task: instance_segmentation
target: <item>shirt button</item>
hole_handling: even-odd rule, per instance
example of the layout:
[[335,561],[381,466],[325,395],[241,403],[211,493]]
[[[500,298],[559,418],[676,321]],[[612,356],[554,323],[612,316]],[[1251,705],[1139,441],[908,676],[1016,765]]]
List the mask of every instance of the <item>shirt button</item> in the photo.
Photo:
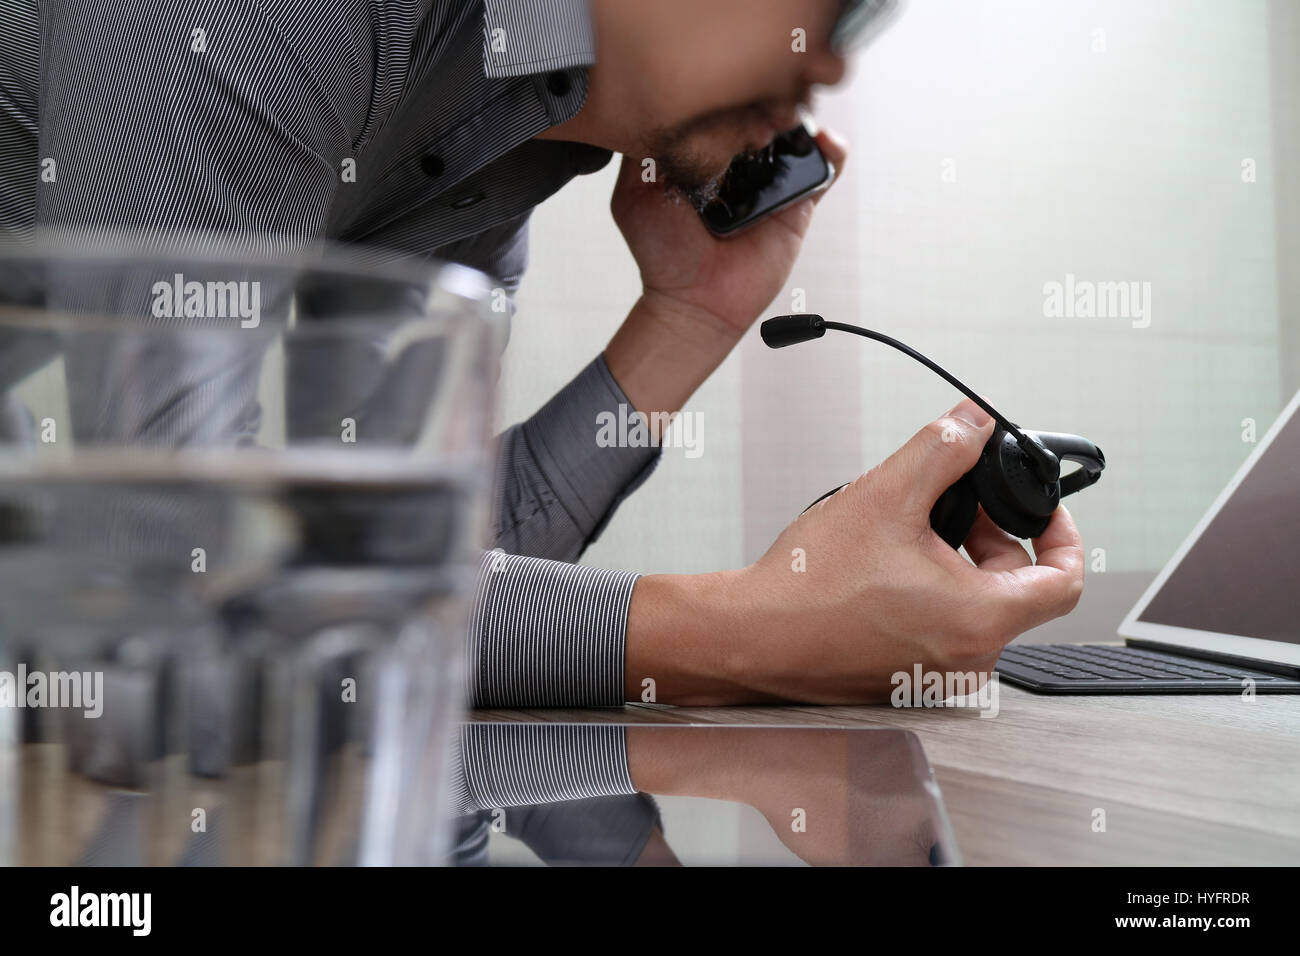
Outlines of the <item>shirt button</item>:
[[571,89],[571,82],[567,73],[562,71],[557,71],[549,74],[546,79],[546,85],[549,92],[556,97],[561,97],[566,95]]
[[442,159],[438,156],[431,154],[427,154],[421,158],[420,165],[422,170],[430,177],[438,177],[444,172],[444,164]]

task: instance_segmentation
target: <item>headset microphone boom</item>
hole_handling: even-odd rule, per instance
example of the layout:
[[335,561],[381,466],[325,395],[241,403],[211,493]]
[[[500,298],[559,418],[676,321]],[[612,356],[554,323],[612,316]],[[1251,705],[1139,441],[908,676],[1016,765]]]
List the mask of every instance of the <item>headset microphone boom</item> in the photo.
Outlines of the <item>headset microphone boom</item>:
[[[1094,443],[1076,435],[1025,430],[1009,421],[965,385],[927,357],[895,339],[872,330],[825,320],[821,315],[799,314],[767,319],[761,326],[762,339],[771,348],[781,348],[822,337],[828,329],[858,334],[894,347],[927,366],[982,407],[998,423],[975,466],[944,492],[930,511],[930,524],[937,534],[954,549],[960,548],[974,524],[979,505],[996,525],[1018,538],[1033,538],[1043,534],[1060,499],[1096,483],[1106,465],[1103,453]],[[1063,478],[1060,474],[1060,460],[1076,462],[1080,467]],[[816,500],[814,504],[845,487],[841,485]]]

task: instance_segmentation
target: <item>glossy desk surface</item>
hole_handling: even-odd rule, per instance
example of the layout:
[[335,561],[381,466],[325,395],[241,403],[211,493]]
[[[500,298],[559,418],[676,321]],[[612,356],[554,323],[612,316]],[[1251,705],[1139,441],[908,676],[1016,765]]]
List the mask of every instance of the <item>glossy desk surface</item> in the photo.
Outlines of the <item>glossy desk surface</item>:
[[465,773],[478,799],[476,809],[459,819],[451,862],[464,865],[545,863],[563,865],[937,866],[961,863],[936,782],[915,735],[894,729],[656,724],[476,724],[462,732]]
[[[1039,695],[1002,683],[997,716],[983,718],[975,708],[803,707],[677,708],[645,704],[606,710],[479,710],[472,715],[476,721],[764,725],[796,727],[897,728],[915,732],[935,773],[962,863],[969,865],[1063,865],[1300,864],[1300,696],[1093,696],[1059,697]],[[668,843],[674,842],[672,805],[666,804]],[[692,862],[690,846],[673,847],[683,862]],[[504,850],[506,863],[521,861]]]

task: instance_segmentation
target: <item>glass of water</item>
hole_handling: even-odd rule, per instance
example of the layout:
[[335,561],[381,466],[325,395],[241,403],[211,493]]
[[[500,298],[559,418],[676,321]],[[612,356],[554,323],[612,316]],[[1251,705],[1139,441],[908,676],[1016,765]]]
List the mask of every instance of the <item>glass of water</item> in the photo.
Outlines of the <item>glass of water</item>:
[[486,518],[495,364],[503,336],[488,277],[457,265],[385,257],[320,246],[283,256],[182,236],[167,247],[46,236],[25,246],[0,248],[0,862],[15,864],[421,864],[442,859],[442,779],[451,725],[463,707],[464,632]]

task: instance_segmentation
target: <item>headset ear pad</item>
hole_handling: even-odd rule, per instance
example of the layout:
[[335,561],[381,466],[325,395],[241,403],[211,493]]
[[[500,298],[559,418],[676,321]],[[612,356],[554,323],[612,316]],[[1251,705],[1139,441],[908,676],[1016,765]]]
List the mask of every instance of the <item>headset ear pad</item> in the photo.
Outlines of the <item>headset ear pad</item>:
[[943,492],[932,508],[930,515],[930,525],[940,537],[955,550],[960,548],[976,520],[979,501],[976,489],[968,473]]
[[1044,485],[1035,474],[1032,462],[1019,446],[1012,435],[999,426],[989,440],[976,465],[968,474],[986,513],[995,524],[1009,533],[1023,539],[1039,537],[1046,529],[1060,498],[1060,482]]

